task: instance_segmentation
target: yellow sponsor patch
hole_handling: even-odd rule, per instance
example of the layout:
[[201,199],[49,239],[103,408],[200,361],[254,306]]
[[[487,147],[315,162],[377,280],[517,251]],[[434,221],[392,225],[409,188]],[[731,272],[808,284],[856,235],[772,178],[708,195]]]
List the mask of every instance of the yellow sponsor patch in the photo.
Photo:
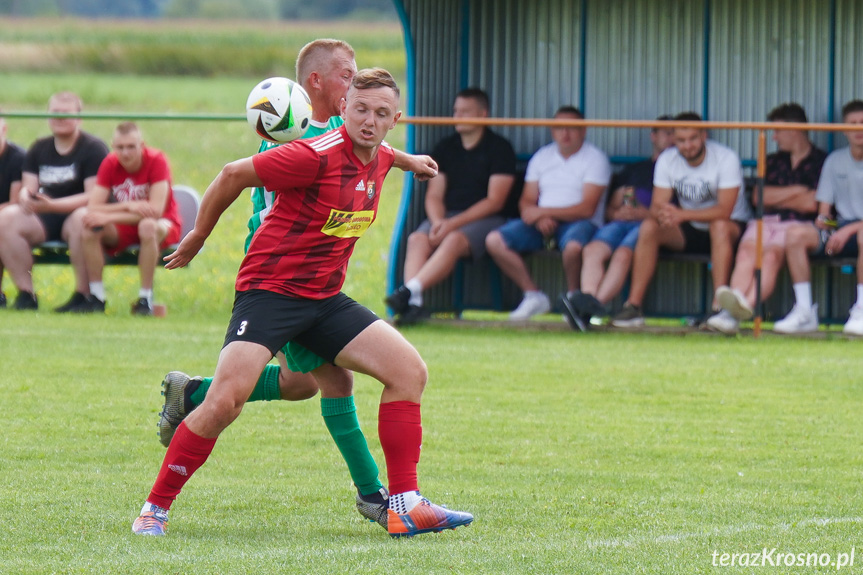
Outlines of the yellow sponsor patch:
[[361,237],[369,227],[374,219],[376,213],[372,210],[352,212],[341,211],[333,209],[330,213],[329,217],[322,229],[322,233],[332,236],[340,237],[344,238],[349,237]]

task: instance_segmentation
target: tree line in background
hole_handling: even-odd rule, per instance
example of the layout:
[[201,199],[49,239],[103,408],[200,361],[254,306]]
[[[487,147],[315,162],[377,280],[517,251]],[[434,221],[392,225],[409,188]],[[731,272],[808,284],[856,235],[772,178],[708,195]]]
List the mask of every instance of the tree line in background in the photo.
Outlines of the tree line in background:
[[318,20],[353,18],[360,19],[394,19],[396,16],[392,0],[303,0],[199,0],[0,0],[0,15],[24,17],[69,16],[100,18],[175,18],[281,20],[313,19]]

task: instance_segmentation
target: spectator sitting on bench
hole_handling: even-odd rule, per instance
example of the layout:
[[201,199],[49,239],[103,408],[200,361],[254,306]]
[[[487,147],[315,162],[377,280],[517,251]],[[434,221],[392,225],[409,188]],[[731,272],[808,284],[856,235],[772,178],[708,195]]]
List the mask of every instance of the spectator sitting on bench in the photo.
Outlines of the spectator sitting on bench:
[[[44,242],[62,240],[67,242],[78,258],[83,258],[79,243],[81,234],[80,221],[68,217],[71,212],[87,204],[87,193],[95,187],[96,174],[102,161],[107,154],[107,148],[101,140],[81,130],[81,119],[51,117],[48,121],[52,136],[37,140],[26,153],[22,170],[22,185],[17,204],[9,206],[0,211],[0,261],[8,271],[18,290],[14,309],[38,309],[32,278],[33,259],[31,249]],[[75,114],[82,112],[81,98],[71,92],[61,92],[50,97],[48,109],[50,113]],[[81,266],[76,268],[76,295],[83,299],[87,289],[87,279]],[[74,297],[58,310],[63,311],[77,304],[79,298]]]
[[[7,133],[8,127],[4,118],[0,114],[0,210],[12,204],[17,204],[19,192],[21,187],[22,168],[25,151],[21,148],[7,139]],[[0,308],[5,308],[8,303],[5,295],[0,289]],[[0,288],[2,283],[4,268],[0,261]]]
[[[538,251],[551,243],[560,249],[569,296],[579,287],[582,250],[602,224],[605,207],[605,194],[611,175],[611,168],[605,153],[585,140],[586,128],[577,126],[567,127],[551,127],[552,142],[540,148],[528,162],[524,187],[519,203],[521,218],[511,220],[486,236],[486,246],[489,253],[504,274],[511,278],[525,294],[522,301],[509,317],[511,321],[526,320],[535,315],[548,312],[551,307],[549,297],[539,289],[530,274],[521,254]],[[554,115],[554,119],[584,119],[583,113],[573,106],[561,106]]]
[[[675,252],[710,253],[713,286],[728,286],[735,247],[750,213],[742,188],[743,181],[741,164],[738,154],[726,146],[708,139],[706,128],[674,128],[675,146],[663,152],[657,160],[654,176],[654,187],[649,216],[641,225],[635,250],[630,292],[622,310],[613,318],[612,325],[619,327],[632,327],[644,325],[642,302],[655,271],[661,246]],[[701,122],[699,114],[687,112],[675,116],[676,121]],[[679,205],[672,202],[675,196]]]
[[80,266],[82,258],[88,280],[89,296],[67,311],[82,313],[105,312],[105,292],[102,280],[104,261],[103,249],[110,254],[116,254],[132,245],[139,244],[138,264],[141,283],[139,297],[130,310],[136,315],[153,315],[153,281],[161,250],[180,241],[181,221],[171,188],[171,174],[165,154],[159,150],[145,146],[140,129],[134,122],[122,122],[115,129],[112,141],[112,151],[101,164],[97,177],[97,184],[91,193],[87,207],[78,209],[71,217],[82,219],[82,236],[80,244],[84,252],[84,258],[74,257],[70,247],[70,258]]
[[[863,171],[863,131],[845,131],[849,146],[833,151],[827,158],[823,166],[815,197],[818,203],[818,215],[814,223],[800,223],[787,230],[786,253],[796,304],[787,316],[774,324],[774,331],[781,333],[802,333],[818,331],[817,305],[812,302],[809,255],[823,253],[830,257],[857,257],[857,300],[850,310],[849,318],[843,328],[844,334],[863,335],[863,234]],[[863,100],[852,100],[842,108],[843,123],[863,125]]]
[[[422,320],[426,315],[423,307],[423,291],[442,281],[452,273],[459,259],[469,257],[475,261],[485,256],[485,235],[505,222],[500,213],[505,204],[515,179],[516,157],[511,144],[504,138],[482,125],[456,124],[455,133],[439,142],[432,154],[439,167],[438,175],[429,180],[425,198],[426,220],[408,237],[404,271],[405,283],[384,300],[395,314],[397,325],[409,325]],[[454,118],[486,118],[489,112],[489,100],[486,93],[475,87],[458,92],[453,107]]]
[[[562,300],[564,313],[572,326],[583,330],[588,327],[590,317],[607,313],[605,306],[620,292],[629,276],[641,221],[648,217],[653,187],[653,177],[656,160],[661,152],[673,145],[673,129],[655,127],[649,132],[652,148],[651,158],[629,165],[613,178],[612,193],[606,213],[608,222],[601,227],[584,249],[581,276],[581,290]],[[661,116],[656,119],[662,121],[670,120],[671,116]]]
[[[815,218],[817,207],[815,196],[819,178],[827,153],[812,144],[806,131],[777,128],[773,132],[773,138],[777,143],[778,151],[767,157],[764,187],[763,252],[761,271],[761,300],[765,300],[773,293],[779,273],[785,262],[786,232],[792,226],[804,221],[811,222]],[[720,287],[717,291],[717,302],[723,310],[707,320],[708,327],[724,333],[733,334],[738,332],[740,322],[751,318],[756,305],[756,292],[755,269],[757,221],[749,221],[740,243],[729,287]],[[803,123],[808,121],[804,109],[797,103],[787,103],[774,108],[768,115],[768,121]]]

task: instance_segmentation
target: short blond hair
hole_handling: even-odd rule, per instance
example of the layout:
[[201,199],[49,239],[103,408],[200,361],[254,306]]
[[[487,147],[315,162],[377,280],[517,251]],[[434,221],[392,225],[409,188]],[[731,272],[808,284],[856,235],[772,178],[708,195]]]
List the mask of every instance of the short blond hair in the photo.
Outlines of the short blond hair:
[[400,90],[393,76],[386,70],[382,68],[367,68],[357,72],[352,81],[351,87],[358,90],[380,88],[391,88],[395,93],[398,99],[400,96]]
[[76,93],[69,91],[63,91],[53,94],[49,99],[49,109],[53,102],[60,101],[74,104],[77,112],[81,112],[83,109],[83,103],[80,97]]
[[341,50],[348,54],[350,58],[355,59],[355,53],[351,45],[344,41],[336,39],[317,39],[306,44],[300,51],[297,57],[296,66],[296,81],[305,86],[305,83],[313,71],[322,72],[324,67],[328,68],[330,60],[337,51]]
[[139,127],[135,122],[131,121],[125,121],[118,124],[115,129],[115,133],[122,135],[127,135],[131,133],[136,133],[141,134],[141,131]]

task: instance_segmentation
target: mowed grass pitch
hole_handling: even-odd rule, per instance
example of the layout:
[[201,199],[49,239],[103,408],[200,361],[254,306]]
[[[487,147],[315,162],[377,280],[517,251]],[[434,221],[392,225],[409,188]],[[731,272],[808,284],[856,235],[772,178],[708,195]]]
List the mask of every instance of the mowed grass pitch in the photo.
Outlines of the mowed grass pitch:
[[[846,553],[861,542],[859,342],[765,338],[759,341],[696,335],[688,337],[469,329],[432,325],[405,332],[428,362],[431,378],[424,397],[424,438],[420,474],[422,491],[435,500],[476,514],[474,526],[397,542],[356,514],[347,472],[321,421],[318,400],[251,404],[222,437],[206,466],[191,480],[173,508],[168,538],[133,537],[129,528],[151,486],[164,452],[155,435],[160,379],[170,368],[211,374],[223,334],[224,318],[141,320],[129,317],[59,317],[51,313],[2,313],[3,368],[0,389],[6,408],[0,460],[0,526],[3,573],[713,573],[712,552],[744,553],[777,547],[780,553]],[[358,375],[355,387],[360,416],[374,455],[384,467],[375,429],[380,384]],[[766,568],[762,572],[812,572],[808,570]]]

